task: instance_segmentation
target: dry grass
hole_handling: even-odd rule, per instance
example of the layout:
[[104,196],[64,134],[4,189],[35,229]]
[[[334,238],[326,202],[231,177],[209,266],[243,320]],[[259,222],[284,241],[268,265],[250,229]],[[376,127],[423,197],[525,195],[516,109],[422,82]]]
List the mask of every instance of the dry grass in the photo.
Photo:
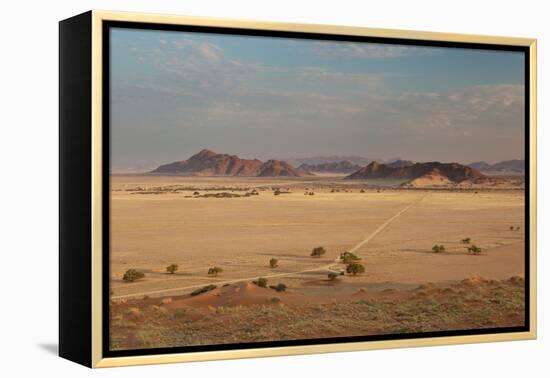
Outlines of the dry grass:
[[[487,280],[467,280],[446,286],[427,284],[406,292],[386,291],[374,297],[361,296],[341,302],[332,301],[319,304],[286,304],[279,298],[267,301],[265,305],[207,306],[199,308],[188,307],[183,309],[160,311],[152,306],[146,306],[140,313],[144,315],[137,319],[127,312],[128,304],[112,307],[111,324],[112,349],[123,349],[251,342],[276,340],[317,338],[343,336],[388,334],[450,330],[478,329],[524,325],[524,283],[522,278],[516,277],[505,281]],[[139,301],[134,301],[131,306],[139,305]]]

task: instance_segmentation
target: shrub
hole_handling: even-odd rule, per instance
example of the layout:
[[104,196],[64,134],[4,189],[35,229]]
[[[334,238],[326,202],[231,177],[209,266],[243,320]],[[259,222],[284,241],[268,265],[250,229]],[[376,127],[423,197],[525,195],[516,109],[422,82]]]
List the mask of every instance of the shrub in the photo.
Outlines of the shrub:
[[267,284],[268,280],[265,278],[260,278],[256,281],[253,281],[253,283],[260,287],[265,288],[267,288]]
[[321,247],[317,247],[313,248],[312,252],[311,252],[310,256],[315,257],[320,257],[326,253],[326,252],[325,248],[320,246]]
[[171,274],[173,274],[178,270],[179,266],[176,264],[172,264],[166,267],[166,271]]
[[281,283],[274,285],[268,286],[272,289],[276,290],[278,292],[282,292],[286,291],[287,287],[285,284]]
[[197,191],[196,191],[192,194],[195,196],[197,196],[201,194]]
[[137,280],[141,279],[145,277],[145,274],[142,272],[138,271],[134,269],[130,269],[126,271],[123,277],[123,280],[126,282],[133,282]]
[[512,232],[514,230],[514,226],[510,226],[509,230],[510,229]]
[[355,276],[355,275],[366,272],[365,271],[364,265],[357,263],[354,262],[347,265],[346,272]]
[[340,274],[338,274],[334,272],[329,272],[328,274],[328,278],[330,281],[334,281],[338,276]]
[[341,259],[343,263],[348,264],[361,259],[356,255],[354,253],[348,252],[347,251],[340,254],[340,259]]
[[362,189],[361,188],[360,193],[365,193],[365,191],[366,190]]
[[198,289],[197,289],[189,294],[192,296],[195,296],[212,290],[216,288],[218,286],[211,284]]
[[469,238],[465,238],[460,241],[464,244],[469,244],[471,242],[471,238],[467,237]]
[[446,251],[445,250],[445,249],[444,245],[435,245],[432,247],[432,251],[435,253],[438,253]]
[[213,267],[208,269],[208,275],[210,275],[217,276],[218,274],[223,272],[223,269],[220,267]]
[[271,258],[269,262],[271,268],[276,268],[278,265],[278,259],[274,258]]
[[467,247],[468,253],[474,254],[476,255],[481,253],[483,251],[479,247],[475,245],[470,245],[472,246]]

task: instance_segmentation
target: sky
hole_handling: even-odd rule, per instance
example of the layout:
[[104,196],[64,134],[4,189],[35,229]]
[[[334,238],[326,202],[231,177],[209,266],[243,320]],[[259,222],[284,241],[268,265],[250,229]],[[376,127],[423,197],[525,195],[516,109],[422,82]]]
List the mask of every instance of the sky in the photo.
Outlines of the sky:
[[112,167],[117,168],[151,168],[163,163],[184,160],[204,148],[245,158],[295,158],[315,156],[354,155],[385,160],[399,157],[415,161],[469,162],[480,161],[492,162],[524,158],[524,55],[519,52],[315,40],[113,28],[111,32],[110,69],[111,77],[110,114]]

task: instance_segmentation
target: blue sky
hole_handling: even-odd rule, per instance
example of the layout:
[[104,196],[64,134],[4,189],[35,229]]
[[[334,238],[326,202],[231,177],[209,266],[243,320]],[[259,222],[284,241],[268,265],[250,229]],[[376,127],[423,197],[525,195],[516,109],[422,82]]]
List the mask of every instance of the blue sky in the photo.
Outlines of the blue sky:
[[457,161],[465,163],[478,160],[495,161],[523,157],[524,105],[523,83],[524,63],[522,53],[481,50],[441,48],[342,42],[123,29],[114,28],[111,33],[111,125],[113,166],[119,168],[139,166],[151,167],[161,163],[184,159],[203,148],[260,159],[328,155],[355,155],[383,159],[401,157],[417,161]]

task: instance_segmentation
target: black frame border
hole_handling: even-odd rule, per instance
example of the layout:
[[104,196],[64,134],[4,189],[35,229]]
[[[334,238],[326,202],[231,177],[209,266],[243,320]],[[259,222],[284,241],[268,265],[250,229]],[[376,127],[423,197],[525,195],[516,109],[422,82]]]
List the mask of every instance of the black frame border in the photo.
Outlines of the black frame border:
[[[531,128],[530,119],[531,91],[530,70],[530,48],[525,46],[409,39],[405,38],[379,37],[283,31],[205,26],[168,24],[122,21],[102,21],[102,176],[102,208],[103,212],[102,227],[103,236],[102,245],[103,256],[102,263],[102,358],[199,352],[314,345],[325,345],[374,341],[421,339],[440,337],[485,335],[521,332],[531,331],[530,312],[530,290],[531,286],[530,263],[530,225],[531,185],[530,132]],[[293,340],[266,341],[262,342],[203,345],[160,348],[117,350],[110,350],[110,326],[109,319],[110,287],[109,283],[110,271],[110,105],[110,28],[119,28],[164,31],[172,31],[250,36],[272,37],[351,42],[363,42],[431,47],[441,47],[520,52],[524,52],[524,95],[525,191],[525,279],[525,326],[511,327],[414,333]]]

